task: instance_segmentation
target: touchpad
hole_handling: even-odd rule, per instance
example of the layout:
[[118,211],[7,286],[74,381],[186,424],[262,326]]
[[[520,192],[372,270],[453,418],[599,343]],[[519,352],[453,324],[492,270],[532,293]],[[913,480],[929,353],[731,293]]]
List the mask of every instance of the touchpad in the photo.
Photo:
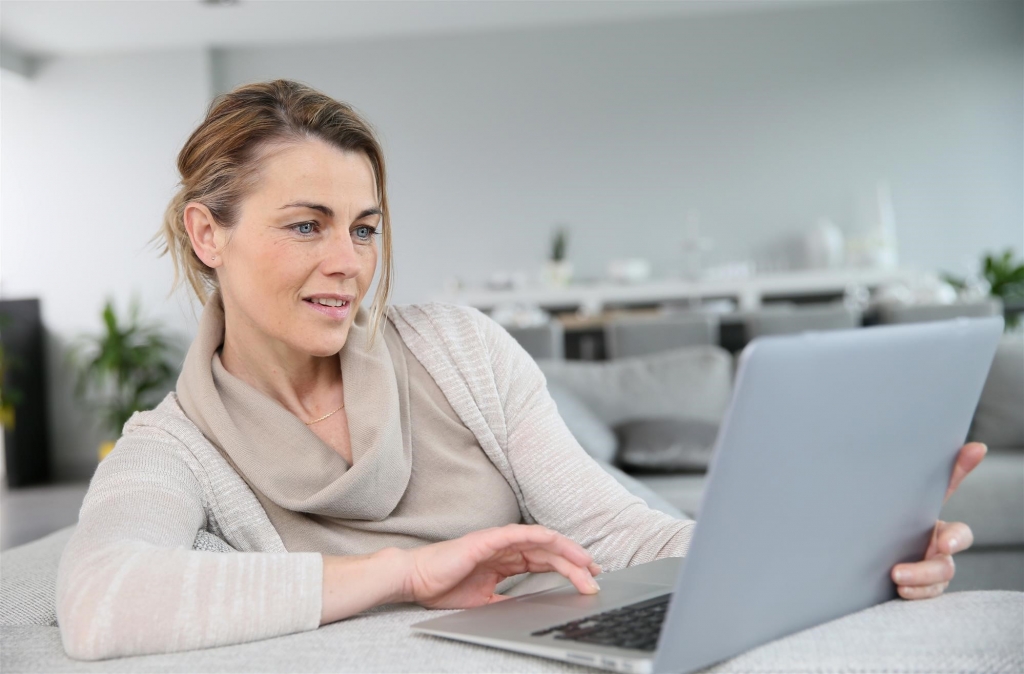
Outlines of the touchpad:
[[642,583],[609,580],[602,584],[601,591],[593,595],[582,594],[572,585],[517,599],[523,603],[535,603],[555,605],[572,608],[600,608],[605,606],[626,604],[631,600],[640,601],[648,595],[667,594],[665,586]]

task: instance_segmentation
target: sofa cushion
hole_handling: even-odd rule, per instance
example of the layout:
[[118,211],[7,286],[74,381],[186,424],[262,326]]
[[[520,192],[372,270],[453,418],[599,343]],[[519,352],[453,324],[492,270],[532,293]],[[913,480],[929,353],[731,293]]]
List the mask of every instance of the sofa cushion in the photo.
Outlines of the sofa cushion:
[[714,447],[718,429],[718,424],[706,420],[664,418],[660,419],[644,419],[629,421],[614,427],[619,440],[618,463],[628,469],[654,471],[706,470]]
[[692,519],[698,519],[701,502],[707,479],[705,473],[648,473],[634,476],[638,481]]
[[56,625],[55,598],[55,587],[57,570],[61,554],[75,528],[73,524],[30,543],[12,548],[0,555],[0,625],[28,625],[47,626]]
[[733,357],[725,350],[715,346],[681,348],[648,355],[600,362],[537,360],[538,364],[549,381],[557,382],[570,390],[607,425],[614,426],[633,419],[659,417],[677,417],[719,422],[729,401],[732,388]]
[[999,344],[972,423],[970,438],[993,447],[1014,448],[1024,451],[1024,333],[1019,332],[1004,335]]
[[599,461],[610,462],[614,460],[617,448],[616,436],[609,427],[590,410],[577,396],[564,386],[555,381],[548,381],[548,390],[556,404],[559,414],[572,434],[588,454]]

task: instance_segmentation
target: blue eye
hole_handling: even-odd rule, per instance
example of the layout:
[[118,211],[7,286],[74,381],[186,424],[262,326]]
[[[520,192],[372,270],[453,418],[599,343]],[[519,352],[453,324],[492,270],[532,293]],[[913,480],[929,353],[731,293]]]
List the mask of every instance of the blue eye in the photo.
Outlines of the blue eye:
[[[291,226],[292,229],[300,234],[307,236],[312,234],[316,225],[318,224],[312,221],[300,223]],[[303,229],[308,227],[310,229]]]
[[373,236],[378,233],[375,229],[369,226],[364,225],[356,227],[353,231],[357,233],[356,235],[360,241],[367,242],[371,240]]

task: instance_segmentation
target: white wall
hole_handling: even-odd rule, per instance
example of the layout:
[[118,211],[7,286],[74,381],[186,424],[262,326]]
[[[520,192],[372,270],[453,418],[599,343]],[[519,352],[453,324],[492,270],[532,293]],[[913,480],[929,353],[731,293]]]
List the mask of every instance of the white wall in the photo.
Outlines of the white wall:
[[99,433],[71,398],[69,374],[61,359],[67,342],[79,333],[100,331],[100,312],[105,296],[114,297],[121,313],[127,310],[129,295],[138,293],[147,314],[187,337],[195,332],[188,302],[166,298],[173,277],[170,262],[147,247],[176,184],[175,158],[179,149],[204,114],[210,89],[206,55],[200,50],[143,55],[94,57],[56,60],[44,66],[30,81],[4,71],[0,79],[0,179],[0,224],[3,230],[0,251],[0,289],[4,298],[39,297],[48,334],[50,412],[53,467],[58,478],[87,477],[95,467]]
[[302,80],[356,106],[379,128],[388,148],[396,239],[397,301],[429,299],[452,273],[477,283],[495,269],[537,268],[546,254],[552,223],[563,220],[574,226],[569,255],[582,275],[601,275],[609,258],[634,254],[652,259],[661,274],[679,267],[683,221],[689,208],[699,210],[706,232],[717,240],[719,261],[747,257],[762,243],[824,215],[853,230],[855,202],[880,178],[890,181],[904,261],[911,266],[961,271],[984,250],[1011,245],[1024,249],[1024,50],[1021,2],[931,2],[895,3],[878,2],[616,25],[509,32],[484,35],[226,50],[222,74],[225,85],[278,77]]
[[[537,268],[546,254],[551,223],[564,220],[574,227],[569,254],[583,275],[600,275],[608,258],[639,254],[653,260],[662,274],[677,266],[681,224],[688,209],[699,210],[723,260],[747,255],[758,244],[827,214],[850,228],[854,199],[881,177],[891,181],[904,261],[917,267],[958,269],[987,249],[1013,245],[1024,251],[1024,50],[1020,2],[871,3],[605,26],[519,31],[482,35],[219,51],[214,78],[229,85],[277,76],[304,80],[361,109],[381,131],[390,162],[397,256],[397,302],[428,300],[451,274],[478,282],[495,269]],[[211,81],[208,56],[196,50],[138,55],[66,58],[49,63],[30,81],[0,76],[0,296],[41,298],[50,340],[51,421],[57,474],[64,479],[91,475],[99,436],[70,396],[70,378],[59,361],[64,345],[76,333],[98,330],[103,297],[113,295],[123,310],[132,291],[142,296],[147,312],[190,340],[195,323],[183,298],[165,299],[172,277],[170,262],[146,247],[175,185],[175,155],[205,112]]]

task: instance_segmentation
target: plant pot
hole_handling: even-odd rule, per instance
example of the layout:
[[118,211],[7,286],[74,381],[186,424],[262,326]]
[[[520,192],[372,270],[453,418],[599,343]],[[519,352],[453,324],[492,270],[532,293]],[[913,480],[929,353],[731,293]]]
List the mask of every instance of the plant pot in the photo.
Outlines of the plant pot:
[[113,449],[116,443],[116,440],[109,440],[101,443],[98,450],[98,457],[101,462]]
[[568,285],[571,280],[573,273],[573,268],[572,263],[566,260],[554,261],[556,260],[549,260],[546,265],[544,275],[545,281],[549,286],[563,287]]

